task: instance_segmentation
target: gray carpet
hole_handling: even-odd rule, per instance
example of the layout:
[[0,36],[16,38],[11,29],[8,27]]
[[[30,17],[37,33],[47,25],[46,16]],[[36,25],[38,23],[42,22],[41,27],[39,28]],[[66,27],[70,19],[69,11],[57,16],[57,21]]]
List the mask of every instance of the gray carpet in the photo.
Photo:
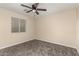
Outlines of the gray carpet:
[[74,48],[67,47],[60,45],[55,44],[42,41],[38,40],[33,40],[20,44],[10,47],[0,50],[0,56],[78,56],[78,53],[76,49]]

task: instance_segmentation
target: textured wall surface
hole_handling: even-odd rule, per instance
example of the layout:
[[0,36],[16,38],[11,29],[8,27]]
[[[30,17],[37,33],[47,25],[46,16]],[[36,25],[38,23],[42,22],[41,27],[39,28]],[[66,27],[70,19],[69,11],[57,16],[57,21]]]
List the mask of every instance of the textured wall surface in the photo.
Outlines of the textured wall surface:
[[37,32],[36,35],[37,33],[36,37],[37,39],[49,42],[58,44],[67,46],[76,48],[77,39],[76,38],[76,10],[74,9],[68,9],[70,10],[63,11],[55,14],[51,14],[47,16],[41,16],[43,17],[38,16],[36,20],[36,27],[37,25],[36,30]]
[[60,45],[46,42],[38,40],[32,40],[21,44],[10,47],[0,50],[0,56],[78,56],[78,53],[76,49],[74,48],[67,47]]
[[[0,49],[11,46],[21,43],[34,39],[34,22],[33,17],[32,17],[25,15],[20,14],[13,11],[11,11],[7,9],[0,8]],[[11,17],[15,17],[21,19],[25,19],[26,21],[26,32],[16,33],[12,33],[11,30]]]

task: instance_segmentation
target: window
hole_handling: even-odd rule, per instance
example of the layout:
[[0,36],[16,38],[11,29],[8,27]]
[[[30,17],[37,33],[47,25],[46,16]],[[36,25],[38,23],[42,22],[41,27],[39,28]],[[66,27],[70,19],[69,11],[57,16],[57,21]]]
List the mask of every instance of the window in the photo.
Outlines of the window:
[[24,19],[20,19],[18,18],[12,17],[12,25],[11,23],[12,27],[11,25],[11,30],[13,33],[18,32],[25,32],[26,30],[26,21]]
[[25,30],[25,24],[26,26],[25,21],[26,20],[21,19],[20,22],[20,32],[25,32],[26,28]]

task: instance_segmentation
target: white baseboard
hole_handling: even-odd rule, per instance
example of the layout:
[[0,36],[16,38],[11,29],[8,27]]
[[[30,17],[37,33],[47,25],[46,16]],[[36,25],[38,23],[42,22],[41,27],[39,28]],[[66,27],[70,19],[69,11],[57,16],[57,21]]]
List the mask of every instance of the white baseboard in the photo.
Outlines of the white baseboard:
[[16,44],[10,44],[6,46],[0,47],[0,49],[3,49],[8,47],[15,46],[15,45],[23,43],[34,39],[30,39],[25,41],[14,43]]

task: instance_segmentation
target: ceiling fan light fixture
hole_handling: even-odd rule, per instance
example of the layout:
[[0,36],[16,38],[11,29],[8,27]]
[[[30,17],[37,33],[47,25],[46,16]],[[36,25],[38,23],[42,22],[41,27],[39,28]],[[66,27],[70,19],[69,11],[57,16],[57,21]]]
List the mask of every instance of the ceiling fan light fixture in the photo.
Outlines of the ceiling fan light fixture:
[[36,12],[36,10],[31,10],[34,12]]

